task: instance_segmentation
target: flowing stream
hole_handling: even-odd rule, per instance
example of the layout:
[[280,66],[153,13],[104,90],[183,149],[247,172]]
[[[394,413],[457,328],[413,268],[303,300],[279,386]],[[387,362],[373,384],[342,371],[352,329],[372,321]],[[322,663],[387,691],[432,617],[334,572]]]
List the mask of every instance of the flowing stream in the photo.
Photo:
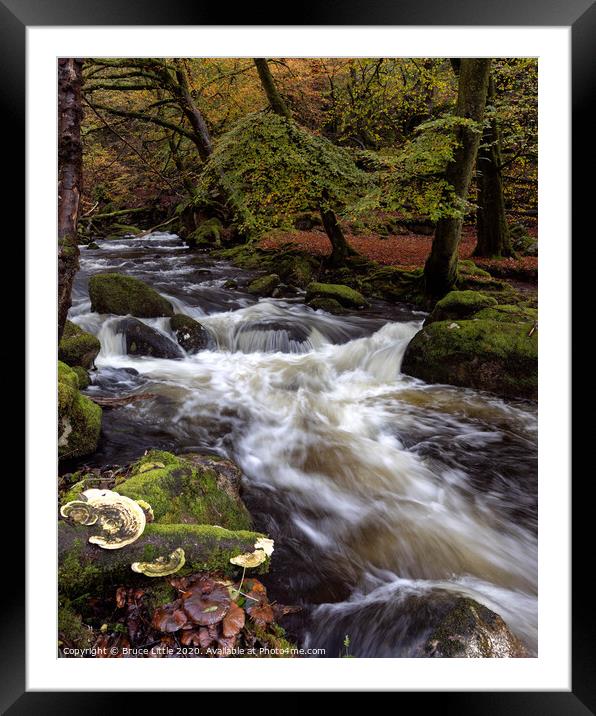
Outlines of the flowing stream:
[[[535,403],[505,401],[477,391],[426,384],[399,372],[405,348],[425,316],[406,307],[378,304],[353,316],[334,316],[305,307],[301,298],[256,300],[244,290],[254,274],[188,251],[176,235],[155,233],[143,238],[98,242],[100,250],[81,249],[81,268],[74,286],[70,319],[99,337],[102,345],[88,394],[152,393],[156,397],[104,412],[101,445],[87,465],[125,464],[152,447],[175,451],[206,450],[235,459],[245,474],[244,496],[258,529],[268,532],[276,541],[270,595],[282,603],[304,606],[292,623],[303,646],[326,649],[326,656],[337,657],[347,633],[352,656],[416,656],[452,594],[469,595],[498,613],[534,654],[537,648],[537,419]],[[105,271],[122,273],[143,279],[170,300],[176,310],[200,321],[211,332],[213,348],[177,361],[125,355],[124,337],[114,330],[121,317],[91,313],[87,287],[88,276]],[[142,320],[173,339],[166,317]],[[236,279],[239,288],[224,288],[227,280]]]

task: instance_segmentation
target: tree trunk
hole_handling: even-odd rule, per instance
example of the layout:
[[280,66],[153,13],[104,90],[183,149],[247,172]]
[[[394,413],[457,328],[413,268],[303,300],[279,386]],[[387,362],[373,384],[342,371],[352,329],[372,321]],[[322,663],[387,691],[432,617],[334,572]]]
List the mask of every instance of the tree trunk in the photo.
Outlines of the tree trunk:
[[320,213],[325,231],[332,245],[332,252],[329,258],[331,265],[335,266],[339,266],[344,264],[348,255],[352,255],[356,253],[350,246],[346,240],[335,214],[331,209],[320,206]]
[[83,60],[71,58],[60,58],[58,62],[58,165],[59,172],[58,195],[58,340],[62,336],[67,314],[71,304],[71,293],[73,281],[79,266],[79,253],[77,237],[77,227],[82,175],[82,147],[80,129],[82,115],[81,100],[82,74]]
[[201,157],[204,161],[209,158],[213,150],[211,136],[206,122],[202,114],[196,105],[193,98],[188,80],[187,72],[182,60],[176,59],[174,62],[176,67],[175,72],[178,85],[176,92],[180,100],[180,105],[192,128],[195,139],[195,143]]
[[[439,298],[452,289],[457,279],[457,259],[463,221],[463,215],[458,217],[448,217],[438,220],[430,255],[426,262],[424,271],[426,292],[432,298]],[[487,93],[491,59],[463,58],[460,65],[458,93],[455,114],[480,123],[483,119]],[[453,188],[458,199],[464,203],[467,198],[479,144],[479,134],[468,127],[458,127],[457,132],[458,145],[454,153],[454,157],[447,167],[445,178]]]
[[[477,244],[474,251],[474,256],[489,257],[512,256],[511,238],[505,212],[501,171],[501,158],[500,133],[496,118],[493,117],[485,130],[478,153],[477,164],[478,205],[477,214]],[[495,97],[495,86],[492,76],[489,81],[487,104],[491,104]]]
[[290,111],[278,90],[266,59],[262,58],[254,58],[254,62],[258,72],[261,83],[267,97],[270,106],[273,111],[280,116],[290,119],[291,115]]

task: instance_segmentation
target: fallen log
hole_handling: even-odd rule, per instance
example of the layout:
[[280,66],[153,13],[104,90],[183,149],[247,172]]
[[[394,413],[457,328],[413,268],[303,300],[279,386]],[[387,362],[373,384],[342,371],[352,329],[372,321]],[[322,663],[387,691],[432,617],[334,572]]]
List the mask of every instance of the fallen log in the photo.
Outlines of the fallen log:
[[[74,525],[61,520],[58,525],[59,591],[63,594],[73,598],[119,584],[148,583],[154,578],[135,573],[131,568],[132,562],[152,562],[161,557],[167,557],[180,547],[184,550],[185,564],[178,574],[183,575],[200,571],[219,572],[229,575],[236,574],[239,569],[230,563],[230,558],[254,550],[255,542],[264,535],[250,531],[233,531],[212,525],[180,524],[147,524],[142,535],[134,542],[119,549],[106,550],[87,541],[94,529],[83,525]],[[270,563],[268,559],[256,572],[266,572]]]

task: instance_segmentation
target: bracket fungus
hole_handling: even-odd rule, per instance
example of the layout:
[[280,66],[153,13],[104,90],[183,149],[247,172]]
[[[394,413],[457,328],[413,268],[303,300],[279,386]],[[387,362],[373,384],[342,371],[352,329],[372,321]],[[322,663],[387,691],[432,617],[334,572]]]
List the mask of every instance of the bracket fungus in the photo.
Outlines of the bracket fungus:
[[244,569],[257,567],[265,561],[267,557],[264,551],[259,549],[251,553],[245,553],[231,558],[230,563],[244,568]]
[[136,501],[109,490],[89,489],[81,494],[81,499],[66,504],[61,508],[60,513],[65,519],[87,526],[96,526],[100,529],[97,534],[93,534],[88,541],[104,549],[119,549],[132,543],[140,537],[144,530],[146,523],[145,511]]
[[183,548],[177,548],[167,557],[159,557],[155,560],[151,562],[136,562],[132,563],[131,567],[133,571],[149,577],[161,577],[173,574],[180,570],[185,565],[185,554]]

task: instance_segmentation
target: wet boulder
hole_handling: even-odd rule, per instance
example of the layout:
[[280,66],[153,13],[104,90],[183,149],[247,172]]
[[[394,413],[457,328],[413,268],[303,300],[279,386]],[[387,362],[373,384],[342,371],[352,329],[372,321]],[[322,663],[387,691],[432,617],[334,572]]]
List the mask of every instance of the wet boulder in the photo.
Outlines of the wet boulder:
[[138,320],[134,318],[126,318],[119,322],[116,329],[118,333],[124,333],[126,341],[126,350],[128,354],[133,355],[149,356],[154,358],[177,359],[182,358],[184,355],[181,349],[172,341],[161,333]]
[[105,273],[89,277],[89,293],[92,311],[105,314],[128,315],[145,318],[165,316],[170,317],[174,315],[173,306],[156,291],[144,282],[136,278],[115,273]]
[[249,284],[247,289],[250,294],[263,297],[271,296],[275,289],[280,284],[280,277],[276,274],[269,274],[255,279]]
[[305,352],[310,346],[310,328],[298,322],[280,319],[264,319],[259,321],[240,323],[236,329],[234,338],[235,348],[246,353],[255,352],[272,352],[295,353]]
[[194,353],[207,348],[210,341],[210,334],[201,324],[185,314],[176,314],[170,320],[170,327],[175,334],[178,344],[188,353]]
[[322,298],[329,299],[333,299],[346,308],[360,308],[367,307],[369,303],[362,294],[354,289],[344,285],[338,284],[328,284],[313,282],[306,287],[306,301],[309,306],[312,300]]
[[466,318],[485,308],[496,306],[497,302],[495,298],[484,294],[478,291],[466,290],[464,291],[451,291],[436,303],[431,313],[426,319],[425,324],[452,319],[461,319]]
[[537,359],[538,341],[534,323],[529,320],[512,321],[496,320],[480,316],[485,312],[494,312],[496,308],[487,308],[465,320],[453,320],[437,321],[424,326],[412,339],[405,352],[401,368],[404,373],[431,383],[443,383],[489,391],[503,396],[536,399],[538,386],[537,375]]
[[512,633],[499,615],[470,598],[462,597],[457,601],[431,633],[424,647],[425,655],[430,657],[457,658],[521,658],[529,655],[521,641]]
[[239,495],[241,475],[239,468],[231,461],[214,456],[195,454],[179,456],[163,451],[151,451],[132,466],[131,476],[117,487],[118,493],[136,500],[144,500],[152,506],[155,523],[160,524],[216,524],[226,529],[237,530],[251,529],[251,518]]
[[58,365],[58,451],[60,459],[68,459],[91,454],[96,450],[101,428],[102,409],[88,398],[79,392],[79,379],[76,372],[59,360]]
[[85,369],[91,368],[101,348],[99,340],[93,335],[89,333],[70,321],[66,321],[61,339],[59,345],[58,354],[59,360],[70,366],[81,366]]

